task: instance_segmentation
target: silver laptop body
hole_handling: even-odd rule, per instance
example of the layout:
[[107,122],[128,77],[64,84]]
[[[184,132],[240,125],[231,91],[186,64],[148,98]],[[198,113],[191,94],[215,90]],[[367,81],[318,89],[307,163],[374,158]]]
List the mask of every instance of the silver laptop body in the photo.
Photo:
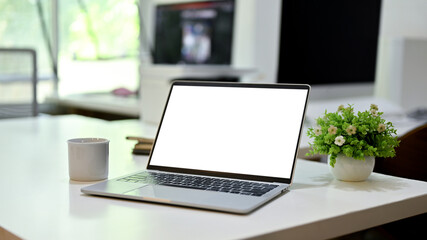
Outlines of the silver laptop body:
[[146,171],[135,173],[101,182],[81,189],[83,193],[97,195],[169,204],[243,214],[249,213],[287,190],[292,183],[301,132],[310,89],[309,85],[194,82],[179,82],[173,82],[148,162]]

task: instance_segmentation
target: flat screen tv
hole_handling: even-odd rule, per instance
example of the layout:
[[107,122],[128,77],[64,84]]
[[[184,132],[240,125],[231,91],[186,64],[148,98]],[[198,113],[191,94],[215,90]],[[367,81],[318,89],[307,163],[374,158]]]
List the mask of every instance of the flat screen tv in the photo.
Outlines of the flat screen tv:
[[326,1],[310,0],[282,0],[282,7],[280,51],[277,82],[290,83],[288,82],[307,83],[314,87],[321,86],[371,84],[372,88],[375,80],[378,41],[381,6],[381,0],[365,0],[353,1],[331,0]]
[[232,60],[233,27],[235,6],[234,0],[223,0],[221,1],[208,1],[181,3],[165,4],[157,5],[155,11],[155,30],[154,43],[153,64],[176,64],[199,65],[230,65]]

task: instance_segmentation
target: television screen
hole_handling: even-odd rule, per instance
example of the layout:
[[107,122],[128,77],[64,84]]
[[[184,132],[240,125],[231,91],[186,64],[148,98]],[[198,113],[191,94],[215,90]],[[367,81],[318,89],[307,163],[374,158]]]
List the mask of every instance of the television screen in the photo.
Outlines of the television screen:
[[278,82],[300,82],[315,85],[323,85],[357,83],[373,83],[375,79],[376,62],[381,8],[381,0],[369,0],[353,1],[331,0],[326,1],[310,0],[295,1],[291,0],[282,0],[282,9],[281,36]]
[[153,63],[158,64],[197,64],[220,65],[231,65],[231,60],[234,14],[234,0],[226,0],[222,1],[209,1],[158,5],[156,9],[154,50]]

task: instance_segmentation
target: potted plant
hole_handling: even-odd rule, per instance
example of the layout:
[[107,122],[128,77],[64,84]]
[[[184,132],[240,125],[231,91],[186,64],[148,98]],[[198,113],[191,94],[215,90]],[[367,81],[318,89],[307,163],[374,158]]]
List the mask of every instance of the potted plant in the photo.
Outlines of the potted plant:
[[311,149],[307,155],[324,154],[328,155],[328,162],[331,172],[337,179],[347,181],[363,181],[372,173],[375,161],[375,157],[395,157],[395,148],[399,143],[396,134],[396,130],[391,122],[387,122],[382,118],[383,112],[379,112],[377,105],[371,104],[370,109],[363,112],[354,113],[353,105],[344,106],[340,105],[336,112],[328,113],[326,110],[324,116],[316,119],[317,126],[309,128],[307,135],[314,140],[310,143]]

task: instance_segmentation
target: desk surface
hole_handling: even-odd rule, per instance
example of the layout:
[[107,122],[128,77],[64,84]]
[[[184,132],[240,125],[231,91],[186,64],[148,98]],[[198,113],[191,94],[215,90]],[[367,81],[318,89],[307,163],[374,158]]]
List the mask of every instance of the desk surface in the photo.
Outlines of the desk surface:
[[319,239],[330,238],[415,215],[427,212],[427,183],[373,173],[366,182],[351,183],[334,180],[329,172],[326,164],[298,160],[294,182],[290,192],[276,199],[249,215],[244,216],[156,204],[83,195],[79,189],[89,184],[69,181],[67,162],[67,139],[77,137],[104,137],[110,139],[110,178],[146,168],[147,156],[133,156],[130,151],[135,143],[124,139],[126,135],[154,136],[155,128],[125,121],[112,122],[76,116],[46,117],[8,120],[0,120],[0,144],[1,148],[0,169],[0,227],[20,237],[27,239],[238,239],[254,237],[271,238],[286,234],[287,238]]

